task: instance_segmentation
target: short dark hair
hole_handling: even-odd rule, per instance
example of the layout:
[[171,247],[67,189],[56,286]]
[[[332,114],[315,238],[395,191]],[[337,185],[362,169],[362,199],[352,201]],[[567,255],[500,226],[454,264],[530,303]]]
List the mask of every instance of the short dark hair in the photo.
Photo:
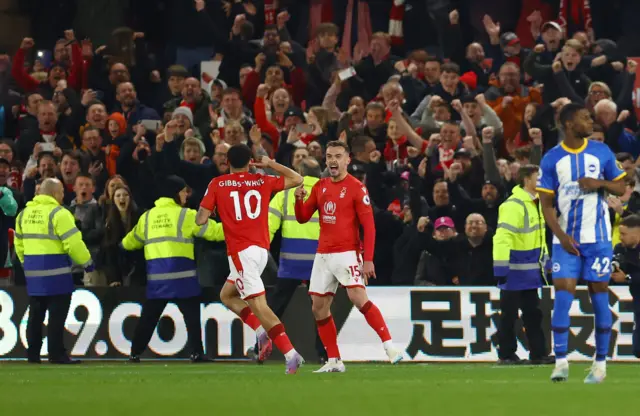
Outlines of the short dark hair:
[[[351,148],[354,153],[359,153],[364,151],[367,143],[374,141],[371,137],[362,135],[358,136],[357,136],[352,140],[351,144]],[[347,145],[347,149],[348,151],[348,147]],[[329,147],[329,145],[326,146]]]
[[317,26],[315,35],[318,37],[324,35],[334,35],[338,36],[339,30],[338,26],[333,23],[329,22],[325,22]]
[[628,161],[634,162],[635,159],[633,157],[630,153],[626,152],[620,152],[616,154],[616,160],[621,163]]
[[264,26],[264,32],[268,31],[273,30],[277,32],[278,30],[278,28],[276,24],[269,24]]
[[79,151],[71,150],[68,150],[64,151],[62,156],[60,160],[62,161],[65,157],[68,157],[78,162],[78,164],[82,167],[83,163],[81,162],[83,161],[81,153]]
[[517,181],[518,185],[523,186],[524,184],[524,180],[529,177],[533,174],[539,171],[539,166],[537,165],[532,164],[528,164],[520,167],[518,171],[517,177]]
[[630,228],[635,228],[640,227],[640,215],[634,214],[623,218],[620,224]]
[[425,64],[429,62],[436,62],[441,65],[442,65],[442,60],[439,58],[435,56],[428,56],[425,60]]
[[516,159],[529,159],[531,155],[531,149],[528,147],[521,147],[516,149],[514,153]]
[[559,114],[559,121],[560,127],[564,128],[567,122],[573,119],[578,112],[585,109],[583,105],[575,103],[569,103],[564,106],[561,110]]
[[37,160],[37,166],[40,167],[41,163],[42,160],[46,157],[47,157],[51,158],[55,165],[56,163],[57,165],[57,160],[53,152],[43,151],[39,153]]
[[96,127],[90,125],[86,127],[85,127],[82,133],[82,138],[84,138],[84,136],[87,132],[96,131],[99,133],[97,134],[101,134],[101,130]]
[[242,94],[237,88],[231,87],[227,87],[229,88],[224,89],[221,94],[221,97],[225,97],[225,96],[234,94],[238,95],[241,100],[242,98]]
[[[326,146],[327,150],[329,148],[336,147],[340,147],[344,149],[346,153],[350,152],[349,146],[346,144],[342,142],[337,140],[332,140],[334,141],[329,141]],[[362,138],[364,138],[368,140],[374,140],[367,136],[359,136],[354,139],[354,143],[356,143],[357,139]]]
[[12,154],[15,156],[16,151],[14,145],[15,147],[13,140],[7,139],[0,139],[0,144],[4,144],[10,147]]
[[231,147],[228,151],[227,155],[227,159],[231,167],[235,169],[242,169],[248,165],[252,157],[252,150],[247,145],[243,144],[238,144]]
[[460,66],[455,63],[449,62],[444,64],[443,64],[441,68],[441,72],[444,73],[448,72],[449,73],[454,73],[458,75],[461,73]]
[[96,182],[93,176],[87,173],[81,172],[76,176],[76,177],[74,180],[74,185],[79,178],[85,178],[90,179],[93,185],[95,186],[96,184]]
[[382,112],[384,115],[385,109],[384,105],[379,102],[374,101],[367,104],[365,108],[365,114],[370,111],[373,110]]

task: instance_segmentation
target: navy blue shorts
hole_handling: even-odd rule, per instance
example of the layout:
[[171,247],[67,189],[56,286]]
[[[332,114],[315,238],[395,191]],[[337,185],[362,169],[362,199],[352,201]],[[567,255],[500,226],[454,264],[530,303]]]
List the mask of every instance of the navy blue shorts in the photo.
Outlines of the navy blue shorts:
[[552,278],[566,278],[583,279],[590,282],[598,282],[609,281],[612,270],[611,264],[613,252],[612,243],[609,241],[590,244],[582,244],[577,247],[581,256],[577,256],[567,253],[560,244],[553,244],[552,261]]

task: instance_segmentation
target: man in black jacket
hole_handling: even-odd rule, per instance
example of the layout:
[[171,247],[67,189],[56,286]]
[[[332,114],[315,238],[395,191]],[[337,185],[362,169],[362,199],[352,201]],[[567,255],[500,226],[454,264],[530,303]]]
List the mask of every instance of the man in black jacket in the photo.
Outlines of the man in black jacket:
[[[57,126],[58,117],[55,105],[50,101],[42,101],[38,106],[37,116],[39,130],[33,129],[23,133],[17,141],[18,153],[20,160],[27,161],[33,152],[34,146],[38,143],[45,143],[63,151],[73,149],[72,141],[66,133],[57,131]],[[52,147],[51,149],[44,149],[47,151],[55,151]]]
[[486,222],[482,215],[474,213],[467,217],[465,223],[465,235],[461,235],[449,240],[437,241],[433,239],[433,227],[428,217],[421,217],[417,225],[425,230],[422,236],[422,248],[439,257],[450,257],[451,253],[455,253],[451,260],[454,267],[452,282],[454,285],[467,286],[491,286],[495,284],[493,273],[493,244],[492,233],[488,232]]

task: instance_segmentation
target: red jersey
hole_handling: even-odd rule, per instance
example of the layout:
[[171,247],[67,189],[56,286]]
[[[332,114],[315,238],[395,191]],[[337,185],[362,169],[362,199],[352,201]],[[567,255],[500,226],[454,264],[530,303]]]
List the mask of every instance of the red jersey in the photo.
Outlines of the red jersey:
[[338,182],[333,182],[331,178],[324,178],[315,184],[307,201],[296,200],[295,209],[296,218],[301,223],[306,223],[317,209],[319,210],[320,230],[320,236],[317,252],[326,254],[350,251],[361,252],[360,241],[360,225],[364,230],[364,261],[373,261],[375,242],[375,227],[370,199],[366,188],[358,179],[348,174],[344,179]]
[[223,175],[215,178],[211,181],[200,206],[212,212],[216,207],[223,225],[228,254],[236,254],[251,246],[257,246],[268,250],[270,246],[270,238],[268,226],[268,212],[271,195],[284,189],[285,181],[284,177],[279,177],[243,172]]

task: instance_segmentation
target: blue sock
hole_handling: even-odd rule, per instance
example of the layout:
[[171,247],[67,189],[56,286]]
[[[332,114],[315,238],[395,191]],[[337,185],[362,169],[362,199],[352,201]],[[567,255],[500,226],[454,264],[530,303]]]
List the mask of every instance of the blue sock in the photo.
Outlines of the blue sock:
[[570,320],[569,311],[574,298],[574,297],[569,291],[555,291],[554,306],[552,320],[552,326],[554,338],[554,350],[556,358],[566,358],[567,353],[570,324]]
[[605,361],[609,350],[609,344],[612,322],[612,317],[608,302],[609,296],[608,292],[604,292],[602,293],[593,293],[590,295],[595,314],[595,329],[596,351],[596,361]]

